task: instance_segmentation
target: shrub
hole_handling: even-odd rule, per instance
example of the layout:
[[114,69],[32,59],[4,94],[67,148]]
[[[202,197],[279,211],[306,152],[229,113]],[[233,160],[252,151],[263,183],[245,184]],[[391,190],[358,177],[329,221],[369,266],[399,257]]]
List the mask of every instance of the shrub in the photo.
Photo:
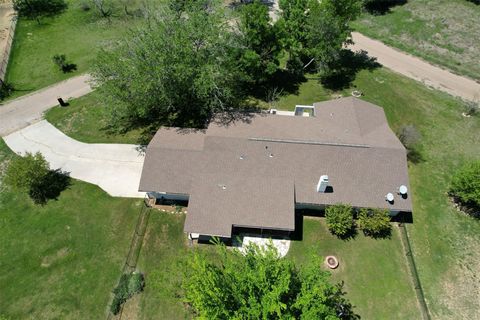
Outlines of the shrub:
[[378,237],[385,237],[390,235],[391,227],[390,222],[390,218],[388,210],[384,209],[368,208],[364,208],[360,210],[358,218],[359,227],[363,230],[364,234],[370,236],[377,238]]
[[110,307],[110,311],[115,315],[119,313],[122,304],[135,294],[143,291],[144,285],[144,278],[143,274],[134,272],[130,274],[123,274],[121,277],[117,286],[113,291],[114,295],[111,306]]
[[480,160],[475,160],[477,161],[470,162],[466,164],[455,173],[452,179],[449,191],[449,194],[452,196],[464,206],[468,209],[472,209],[475,211],[480,208]]
[[0,82],[0,100],[3,100],[11,95],[14,90],[14,88],[12,84],[5,82]]
[[421,134],[418,131],[414,125],[404,125],[397,131],[397,135],[402,144],[404,145],[407,150],[407,158],[411,161],[415,163],[421,161],[421,155],[418,149],[418,144],[421,138]]
[[26,153],[25,157],[19,157],[12,160],[7,168],[4,180],[6,184],[19,191],[27,193],[35,204],[44,204],[50,199],[57,198],[61,192],[67,188],[70,184],[70,177],[59,170],[50,170],[48,162],[39,152],[34,155],[30,153]]
[[338,236],[345,236],[354,228],[353,211],[351,206],[346,204],[335,204],[326,208],[325,212],[326,222],[330,232]]
[[470,116],[475,116],[479,114],[480,112],[480,103],[471,101],[468,102],[464,104],[466,105],[464,106],[465,110],[465,115]]
[[62,72],[66,73],[71,72],[77,69],[77,65],[72,63],[68,63],[66,57],[66,55],[62,54],[56,54],[58,55],[54,55],[52,59],[54,63],[55,64],[59,67]]
[[27,152],[24,157],[17,157],[11,161],[7,169],[5,177],[5,183],[18,190],[28,192],[33,184],[37,183],[42,180],[49,170],[49,164],[41,154],[37,152],[35,155]]

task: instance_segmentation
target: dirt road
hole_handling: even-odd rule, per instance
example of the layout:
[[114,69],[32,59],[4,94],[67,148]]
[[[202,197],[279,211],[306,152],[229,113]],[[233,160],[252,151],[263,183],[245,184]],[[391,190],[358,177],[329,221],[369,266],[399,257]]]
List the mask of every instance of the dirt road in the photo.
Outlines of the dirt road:
[[364,50],[368,52],[369,56],[376,57],[379,63],[392,70],[403,75],[422,82],[427,85],[461,98],[469,100],[480,100],[480,84],[473,80],[452,73],[439,67],[429,64],[421,59],[387,46],[381,42],[367,37],[359,33],[355,32],[351,34],[355,43],[351,48],[356,51],[360,50]]

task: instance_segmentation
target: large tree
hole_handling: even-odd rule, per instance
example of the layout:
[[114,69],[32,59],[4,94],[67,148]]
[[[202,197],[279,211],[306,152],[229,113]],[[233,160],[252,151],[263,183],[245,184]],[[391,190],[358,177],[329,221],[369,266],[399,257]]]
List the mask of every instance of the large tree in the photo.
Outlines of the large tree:
[[40,22],[40,18],[47,16],[52,16],[62,12],[67,8],[67,3],[63,0],[13,0],[14,9],[18,11],[20,15],[32,19],[36,19],[39,24]]
[[245,5],[241,7],[241,11],[239,28],[241,36],[241,52],[239,61],[241,69],[244,73],[247,81],[255,84],[262,83],[269,80],[272,75],[277,71],[279,64],[278,57],[281,50],[277,35],[277,28],[272,23],[268,11],[268,7],[258,0]]
[[112,127],[125,130],[140,126],[162,124],[186,127],[203,127],[214,113],[228,111],[237,107],[242,96],[237,81],[236,63],[233,58],[237,48],[231,33],[223,10],[216,0],[187,1],[179,13],[172,4],[167,4],[158,11],[151,13],[147,25],[135,31],[112,48],[101,51],[93,73],[94,79],[109,106]]
[[220,254],[220,263],[214,263],[205,256],[197,252],[189,260],[183,284],[186,299],[201,319],[354,319],[358,317],[353,313],[351,304],[345,299],[341,284],[331,284],[329,273],[320,269],[321,262],[318,257],[312,259],[311,264],[298,269],[291,260],[278,258],[277,252],[274,248],[260,249],[255,246],[249,246],[244,257],[238,250],[228,250],[223,246],[219,246]]
[[297,72],[301,73],[307,66],[311,66],[315,69],[324,73],[329,73],[334,72],[343,46],[351,41],[351,33],[350,22],[356,18],[361,12],[363,0],[324,0],[320,1],[310,0],[280,0],[280,7],[283,11],[279,24],[282,28],[284,38],[283,43],[285,48],[289,54],[289,59],[288,63],[291,69]]

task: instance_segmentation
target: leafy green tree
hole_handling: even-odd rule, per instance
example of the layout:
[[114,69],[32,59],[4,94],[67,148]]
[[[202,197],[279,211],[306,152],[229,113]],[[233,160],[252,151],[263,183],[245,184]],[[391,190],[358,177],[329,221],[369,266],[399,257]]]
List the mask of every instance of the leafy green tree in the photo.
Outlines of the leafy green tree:
[[279,0],[279,6],[282,12],[277,24],[281,33],[281,43],[288,54],[287,69],[294,73],[303,74],[304,59],[306,60],[304,47],[305,48],[307,36],[307,21],[310,15],[309,4],[309,0]]
[[351,206],[347,204],[337,204],[326,207],[325,214],[327,226],[332,233],[340,237],[345,236],[350,232],[351,232],[354,227],[353,210]]
[[186,4],[184,13],[180,15],[168,4],[152,14],[148,24],[140,28],[124,39],[120,40],[114,48],[102,50],[93,71],[94,79],[109,106],[110,121],[111,127],[120,130],[127,130],[138,127],[165,125],[185,127],[204,127],[214,113],[233,111],[239,106],[243,96],[238,84],[238,74],[234,54],[238,48],[234,39],[229,31],[224,11],[218,1],[200,0]]
[[277,29],[272,23],[269,15],[267,6],[258,0],[241,7],[240,23],[239,27],[241,35],[241,54],[239,60],[240,66],[249,82],[257,84],[267,81],[277,70],[279,66],[279,62],[278,58],[281,48],[277,38]]
[[[480,160],[478,160],[467,163],[456,172],[453,177],[450,186],[449,193],[465,206],[472,208],[472,209],[480,211]],[[477,214],[480,216],[480,213]]]
[[24,191],[28,192],[33,184],[42,180],[44,176],[46,176],[50,169],[48,163],[42,155],[38,151],[35,155],[27,152],[24,157],[17,157],[12,160],[7,168],[4,180],[6,184],[20,191]]
[[283,11],[279,24],[283,31],[283,43],[286,50],[289,54],[288,66],[297,73],[301,73],[309,66],[329,76],[337,70],[341,51],[344,45],[351,42],[351,29],[350,24],[361,12],[363,0],[324,0],[320,1],[300,0],[280,0],[280,7]]
[[53,16],[62,12],[68,8],[67,3],[63,0],[13,0],[14,9],[22,16],[24,16],[30,19],[36,19],[39,24],[40,22],[40,18],[43,17]]
[[359,213],[358,217],[358,221],[359,227],[363,230],[364,234],[374,237],[385,237],[390,235],[391,230],[390,217],[388,209],[368,208],[362,208]]
[[328,272],[319,270],[320,261],[318,257],[313,259],[312,263],[300,270],[296,268],[291,260],[279,259],[277,251],[272,247],[261,249],[253,245],[248,247],[244,256],[236,250],[228,250],[224,245],[219,245],[221,263],[214,263],[197,250],[186,266],[183,286],[186,299],[200,319],[354,319],[358,317],[352,312],[352,306],[344,297],[341,284],[334,285],[330,283]]
[[57,198],[61,192],[67,188],[70,184],[70,177],[59,170],[50,170],[48,163],[42,155],[38,152],[35,154],[28,153],[23,157],[17,157],[12,160],[7,168],[4,180],[6,184],[19,191],[27,193],[36,204],[44,204],[50,199]]
[[362,4],[362,0],[324,0],[320,2],[311,1],[309,19],[307,20],[306,45],[308,56],[315,60],[316,69],[326,76],[333,76],[338,69],[337,63],[340,59],[342,50],[345,44],[352,43],[351,38],[351,31],[350,23],[357,18],[361,12]]

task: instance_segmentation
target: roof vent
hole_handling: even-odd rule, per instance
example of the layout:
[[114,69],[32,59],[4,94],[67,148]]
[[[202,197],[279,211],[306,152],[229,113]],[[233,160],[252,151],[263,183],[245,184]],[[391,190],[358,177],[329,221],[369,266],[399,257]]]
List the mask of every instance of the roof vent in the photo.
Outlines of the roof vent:
[[328,175],[322,175],[319,180],[318,184],[317,185],[317,192],[324,193],[325,193],[326,189],[328,185],[329,180]]
[[398,193],[403,196],[407,195],[408,190],[407,187],[408,186],[402,185],[401,185],[398,190]]
[[222,189],[222,190],[226,190],[226,185],[224,184],[218,184],[218,187]]
[[386,201],[388,201],[389,203],[393,203],[394,201],[394,195],[391,193],[387,193],[386,197],[385,195]]
[[271,152],[269,155],[270,158],[273,158],[274,156],[273,152],[272,154]]
[[239,159],[242,160],[246,159],[245,158],[245,156],[244,155],[240,155]]

